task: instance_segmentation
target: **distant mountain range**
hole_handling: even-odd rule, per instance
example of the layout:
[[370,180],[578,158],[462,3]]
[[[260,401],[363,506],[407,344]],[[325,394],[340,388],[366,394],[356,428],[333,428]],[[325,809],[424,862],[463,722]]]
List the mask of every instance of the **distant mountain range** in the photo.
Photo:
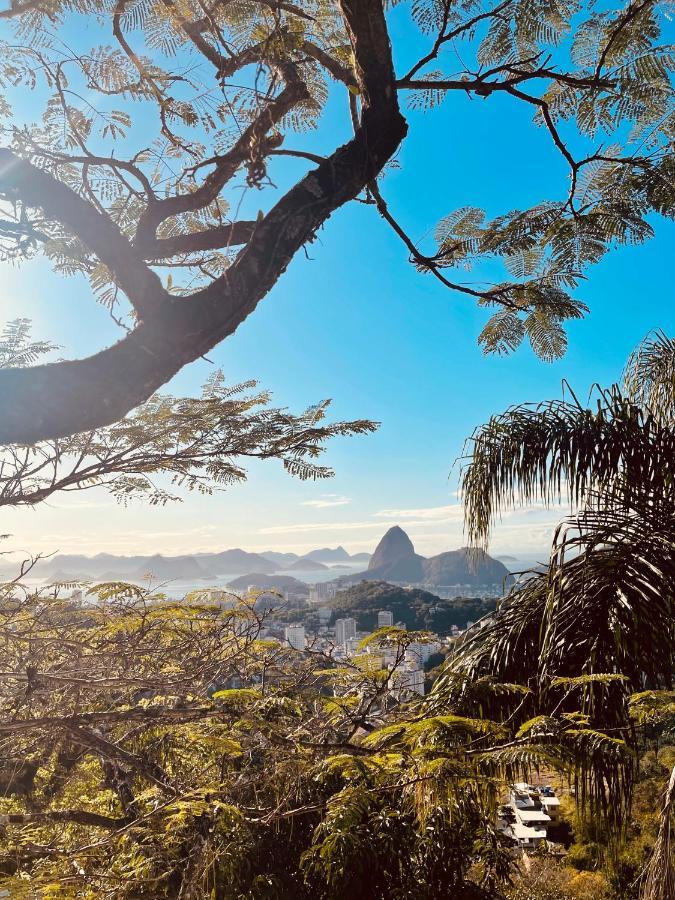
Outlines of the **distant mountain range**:
[[301,556],[293,553],[281,553],[273,551],[263,551],[259,555],[281,566],[280,570],[293,568],[298,570],[311,571],[315,564],[319,564],[318,568],[341,564],[354,565],[360,563],[368,563],[371,554],[365,553],[349,554],[341,545],[336,548],[323,548],[311,551]]
[[[482,552],[471,554],[466,548],[450,551],[426,558],[416,553],[411,540],[402,528],[395,526],[387,531],[372,554],[362,553],[351,555],[341,546],[333,548],[320,548],[303,555],[273,551],[253,553],[237,548],[217,552],[170,556],[161,554],[124,556],[103,553],[90,557],[78,554],[60,554],[39,562],[32,573],[46,581],[101,581],[120,580],[141,581],[152,575],[153,583],[177,581],[206,582],[242,575],[243,587],[256,583],[261,587],[297,587],[301,582],[290,574],[306,574],[304,581],[313,581],[312,572],[320,573],[324,579],[332,570],[343,583],[363,580],[421,584],[436,586],[461,584],[474,587],[485,585],[510,585],[513,579],[504,563]],[[284,573],[288,573],[285,577],[298,583],[284,585]],[[366,562],[368,569],[360,570]]]
[[388,530],[379,543],[372,556],[366,571],[351,577],[353,581],[359,578],[371,581],[376,580],[445,586],[460,584],[472,586],[487,585],[509,585],[513,583],[513,577],[503,563],[491,557],[484,551],[471,552],[466,548],[445,552],[429,558],[418,555],[409,537],[398,525]]
[[33,573],[46,580],[59,581],[96,580],[100,581],[121,580],[141,581],[151,574],[154,581],[195,581],[215,579],[221,576],[247,575],[251,573],[268,575],[285,571],[313,572],[328,571],[331,563],[340,563],[340,569],[359,566],[368,561],[371,556],[362,553],[351,556],[342,547],[319,549],[303,556],[293,553],[272,552],[252,553],[237,548],[218,552],[171,556],[159,554],[126,556],[103,553],[91,557],[79,554],[60,554],[38,563]]

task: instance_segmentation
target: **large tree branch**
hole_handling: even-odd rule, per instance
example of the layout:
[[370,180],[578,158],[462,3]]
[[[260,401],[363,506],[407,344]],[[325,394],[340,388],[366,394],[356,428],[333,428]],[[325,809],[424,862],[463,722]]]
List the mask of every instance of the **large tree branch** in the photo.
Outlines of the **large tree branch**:
[[127,820],[122,818],[113,818],[84,810],[72,809],[23,813],[12,813],[0,815],[0,825],[18,825],[56,823],[70,823],[110,830],[115,830],[127,824]]
[[153,243],[146,243],[143,248],[143,255],[145,259],[152,260],[164,259],[178,255],[198,253],[227,248],[247,243],[255,231],[256,225],[254,221],[243,220],[212,227],[203,231],[179,234],[157,240]]
[[229,270],[205,289],[189,298],[172,298],[119,343],[86,359],[26,369],[0,370],[0,443],[29,443],[99,427],[114,422],[151,395],[186,364],[197,359],[238,328],[283,273],[294,256],[336,209],[358,195],[393,155],[408,130],[398,106],[392,60],[381,0],[341,0],[340,4],[354,50],[356,75],[362,100],[362,116],[356,135],[297,183],[258,224],[252,237]]
[[0,147],[0,191],[7,199],[21,201],[24,205],[41,209],[48,219],[58,222],[85,244],[112,273],[117,283],[142,318],[158,311],[167,297],[159,279],[145,264],[109,217],[57,179],[6,149]]

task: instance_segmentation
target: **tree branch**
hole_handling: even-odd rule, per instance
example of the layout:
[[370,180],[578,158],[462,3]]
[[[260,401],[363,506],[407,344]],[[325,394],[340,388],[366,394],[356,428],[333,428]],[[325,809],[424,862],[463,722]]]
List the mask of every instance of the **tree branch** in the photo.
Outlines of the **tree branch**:
[[452,3],[451,0],[446,0],[443,18],[436,40],[430,52],[420,59],[401,80],[406,81],[412,79],[419,71],[436,58],[444,45],[472,28],[480,22],[498,15],[514,1],[512,0],[505,0],[492,9],[475,16],[448,32],[446,30],[449,20]]
[[143,257],[148,260],[156,260],[184,254],[190,254],[226,248],[247,243],[255,231],[256,222],[243,220],[213,227],[208,230],[174,235],[167,238],[156,239],[154,243],[148,243],[143,246]]
[[114,818],[83,810],[67,809],[63,810],[23,813],[13,813],[0,815],[0,825],[17,825],[55,823],[71,823],[110,830],[115,830],[127,824],[127,820],[122,818]]
[[106,758],[124,763],[142,775],[148,780],[164,790],[172,791],[168,774],[157,765],[148,760],[143,759],[108,740],[91,729],[79,727],[67,727],[66,730],[69,736],[80,745],[96,751]]
[[294,256],[335,210],[358,195],[393,155],[408,129],[399,109],[386,22],[380,0],[341,0],[340,5],[355,53],[355,71],[362,101],[362,115],[357,133],[288,191],[258,224],[252,237],[228,272],[190,298],[169,298],[155,316],[143,322],[119,343],[89,358],[27,369],[0,370],[0,443],[29,443],[99,427],[114,422],[151,395],[186,364],[202,356],[240,325],[275,284]]
[[145,257],[147,245],[153,246],[156,237],[156,231],[160,223],[173,216],[205,207],[214,201],[242,164],[248,162],[253,166],[281,142],[281,136],[266,138],[267,133],[300,101],[306,98],[308,94],[305,84],[291,72],[286,72],[288,79],[285,87],[277,97],[271,100],[253,122],[242,133],[230,151],[215,158],[215,168],[198,188],[191,192],[151,201],[139,220],[135,243]]
[[340,81],[348,87],[357,88],[358,86],[352,70],[341,63],[324,50],[314,43],[308,40],[304,40],[300,45],[301,50],[320,64],[338,81]]
[[108,216],[98,211],[93,204],[82,198],[62,182],[5,148],[0,148],[0,192],[9,199],[21,201],[24,205],[41,209],[48,218],[61,224],[85,244],[112,273],[117,283],[141,317],[146,317],[158,311],[167,296],[158,277],[145,265],[131,245]]

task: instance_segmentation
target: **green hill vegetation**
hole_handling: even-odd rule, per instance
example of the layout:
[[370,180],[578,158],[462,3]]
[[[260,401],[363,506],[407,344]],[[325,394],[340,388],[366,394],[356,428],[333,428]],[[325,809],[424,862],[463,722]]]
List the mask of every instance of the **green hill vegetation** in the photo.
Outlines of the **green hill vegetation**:
[[364,581],[359,584],[336,594],[328,604],[336,616],[350,616],[356,619],[358,628],[371,631],[377,627],[377,613],[381,610],[389,610],[393,613],[395,622],[402,622],[410,630],[431,630],[442,636],[448,635],[453,625],[463,629],[469,621],[475,621],[496,609],[497,599],[487,597],[443,599],[422,589],[409,589],[390,584],[384,581]]

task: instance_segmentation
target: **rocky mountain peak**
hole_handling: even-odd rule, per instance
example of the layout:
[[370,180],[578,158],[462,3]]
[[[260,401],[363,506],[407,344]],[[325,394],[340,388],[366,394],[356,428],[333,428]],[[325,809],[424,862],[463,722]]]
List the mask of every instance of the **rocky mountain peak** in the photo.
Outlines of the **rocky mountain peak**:
[[378,544],[369,562],[368,571],[373,570],[415,556],[414,546],[408,535],[398,526],[394,526],[387,531]]

